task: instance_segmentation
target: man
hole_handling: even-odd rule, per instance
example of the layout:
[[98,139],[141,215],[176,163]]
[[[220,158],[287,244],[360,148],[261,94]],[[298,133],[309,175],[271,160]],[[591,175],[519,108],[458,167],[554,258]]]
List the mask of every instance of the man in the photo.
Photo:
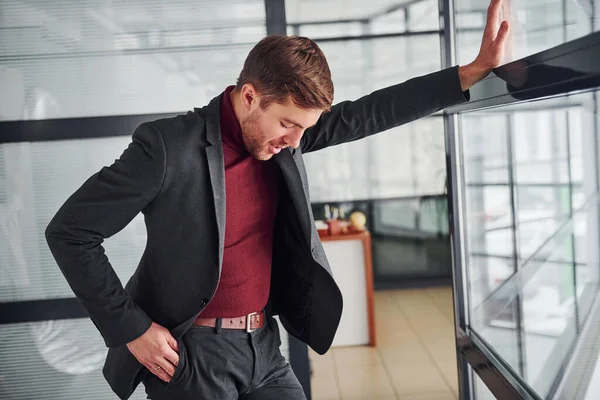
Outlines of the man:
[[[267,36],[250,52],[235,87],[231,87],[204,107],[176,117],[144,123],[134,132],[131,144],[114,164],[93,175],[63,205],[46,229],[47,242],[65,278],[104,338],[109,350],[103,372],[113,391],[126,400],[142,380],[150,399],[305,399],[302,388],[280,352],[279,328],[272,315],[278,315],[286,330],[322,355],[330,347],[341,316],[342,296],[333,279],[312,218],[302,154],[371,135],[427,115],[444,108],[468,100],[467,90],[500,63],[509,24],[498,25],[501,0],[492,0],[479,56],[471,64],[441,71],[377,91],[354,102],[342,102],[332,108],[333,86],[325,57],[315,43],[305,37]],[[104,252],[102,241],[124,228],[140,212],[144,213],[148,236],[146,249],[134,274],[123,288]]]

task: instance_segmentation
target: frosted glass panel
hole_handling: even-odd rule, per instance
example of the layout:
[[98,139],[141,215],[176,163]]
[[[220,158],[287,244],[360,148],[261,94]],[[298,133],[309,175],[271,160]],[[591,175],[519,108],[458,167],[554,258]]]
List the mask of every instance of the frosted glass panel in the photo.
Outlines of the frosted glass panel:
[[[119,157],[130,141],[130,136],[80,140],[5,144],[0,146],[0,302],[9,301],[73,297],[72,292],[50,253],[44,237],[44,231],[48,223],[65,200],[93,174]],[[129,278],[137,266],[146,242],[146,233],[143,218],[140,214],[127,227],[104,243],[109,259],[123,283]]]
[[306,155],[305,159],[309,180],[312,201],[318,202],[400,197],[444,193],[446,174],[444,152],[444,131],[442,118],[430,117],[388,131],[363,140],[337,146]]
[[21,120],[89,116],[178,112],[205,105],[209,100],[235,81],[252,46],[266,35],[265,8],[263,0],[175,1],[143,0],[132,2],[120,2],[93,0],[85,2],[29,1],[1,1],[0,6],[0,85],[4,90],[0,91],[0,120]]
[[[382,198],[443,193],[445,185],[445,166],[443,118],[429,117],[363,140],[334,147],[306,155],[305,159],[308,172],[312,200],[316,202],[352,200],[371,198]],[[440,70],[439,39],[438,35],[337,42],[327,42],[320,44],[329,62],[335,87],[335,103],[345,100],[354,100],[375,90],[400,83],[414,77]]]
[[322,0],[318,2],[318,7],[313,3],[300,0],[286,0],[286,15],[289,26],[288,34],[298,34],[315,38],[326,38],[340,36],[355,36],[371,34],[390,34],[409,31],[414,32],[439,30],[438,0],[422,0],[418,1],[406,0],[402,1],[376,0],[367,2],[363,0]]
[[[75,319],[71,320],[54,320],[38,322],[0,325],[0,367],[2,378],[0,386],[0,398],[15,400],[42,399],[47,400],[112,400],[116,398],[102,374],[102,368],[107,351],[101,336],[89,319]],[[139,386],[130,399],[139,400],[146,398],[143,386]]]
[[436,71],[441,68],[440,55],[440,42],[438,34],[422,36],[356,40],[319,43],[329,63],[335,88],[335,102],[356,99],[375,90],[400,83],[416,76]]

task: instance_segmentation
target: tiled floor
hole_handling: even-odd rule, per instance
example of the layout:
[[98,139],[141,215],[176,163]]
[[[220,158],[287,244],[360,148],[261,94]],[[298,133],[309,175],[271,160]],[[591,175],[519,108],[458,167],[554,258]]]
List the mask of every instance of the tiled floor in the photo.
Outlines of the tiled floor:
[[375,303],[377,327],[377,347],[338,347],[321,356],[311,351],[310,355],[313,371],[311,386],[313,400],[336,400],[340,399],[369,400],[383,399],[420,400],[457,400],[457,381],[454,339],[452,295],[451,287],[411,290],[376,292]]

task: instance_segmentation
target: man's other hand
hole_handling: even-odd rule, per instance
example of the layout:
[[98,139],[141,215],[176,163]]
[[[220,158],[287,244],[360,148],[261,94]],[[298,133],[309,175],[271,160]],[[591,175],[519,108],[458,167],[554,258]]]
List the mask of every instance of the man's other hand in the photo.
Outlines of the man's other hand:
[[137,360],[162,380],[166,382],[170,381],[174,373],[179,361],[179,350],[177,341],[171,334],[169,330],[162,326],[153,322],[150,328],[141,336],[127,344],[129,351],[135,356]]
[[500,23],[500,11],[502,7],[502,0],[492,0],[488,8],[487,15],[487,20],[479,52],[475,60],[471,63],[467,65],[459,67],[459,74],[462,90],[465,91],[484,78],[495,68],[499,66],[503,60],[506,43],[509,31],[509,23],[505,20]]

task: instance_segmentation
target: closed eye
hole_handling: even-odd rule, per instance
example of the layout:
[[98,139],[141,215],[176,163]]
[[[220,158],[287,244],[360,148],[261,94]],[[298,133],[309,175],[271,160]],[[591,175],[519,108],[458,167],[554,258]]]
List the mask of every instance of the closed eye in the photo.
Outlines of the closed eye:
[[290,129],[294,127],[293,125],[291,126],[287,126],[284,124],[282,123],[284,122],[280,122],[280,123],[283,128]]

